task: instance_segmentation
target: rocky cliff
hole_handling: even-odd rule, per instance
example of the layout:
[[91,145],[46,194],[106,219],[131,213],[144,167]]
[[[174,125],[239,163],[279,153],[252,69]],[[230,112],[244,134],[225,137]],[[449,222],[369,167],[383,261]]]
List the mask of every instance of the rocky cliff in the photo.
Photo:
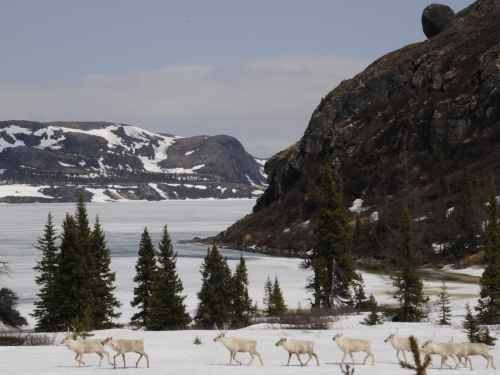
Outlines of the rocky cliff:
[[352,79],[346,80],[324,97],[315,110],[300,142],[271,158],[265,165],[269,187],[259,199],[252,215],[246,217],[218,236],[207,240],[244,248],[252,247],[264,251],[306,251],[314,245],[313,222],[317,209],[315,199],[320,179],[319,167],[325,163],[331,163],[337,185],[342,192],[346,209],[358,198],[367,209],[365,220],[376,220],[376,208],[385,201],[409,201],[416,216],[416,206],[425,212],[426,204],[436,199],[436,183],[440,153],[444,152],[447,162],[447,175],[453,195],[456,191],[462,163],[466,160],[470,169],[479,177],[499,179],[500,95],[500,0],[479,0],[450,18],[438,34],[422,42],[409,45],[379,58]]

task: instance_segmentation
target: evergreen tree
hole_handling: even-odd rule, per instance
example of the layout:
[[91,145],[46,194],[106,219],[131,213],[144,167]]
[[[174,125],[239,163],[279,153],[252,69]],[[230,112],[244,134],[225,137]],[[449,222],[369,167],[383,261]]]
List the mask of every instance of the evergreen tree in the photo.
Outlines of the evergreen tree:
[[489,346],[494,346],[497,339],[491,336],[488,327],[480,326],[476,319],[472,316],[472,312],[468,302],[466,305],[466,315],[464,320],[462,323],[462,327],[467,335],[469,342],[474,343],[483,343]]
[[368,306],[367,304],[368,300],[365,293],[364,289],[365,285],[361,273],[356,273],[357,278],[353,281],[354,297],[354,307],[359,309],[363,309],[367,307]]
[[310,258],[301,263],[301,269],[312,269],[314,273],[307,286],[308,290],[313,291],[315,300],[315,306],[322,306],[326,308],[332,308],[336,300],[340,304],[353,304],[352,297],[350,291],[350,285],[356,277],[353,258],[351,253],[352,241],[347,214],[342,202],[342,198],[335,185],[329,165],[325,165],[318,202],[320,208],[314,233],[317,238],[317,243]]
[[156,257],[156,251],[153,245],[149,234],[146,227],[141,237],[138,254],[138,259],[135,267],[136,271],[136,275],[133,280],[138,285],[134,290],[134,297],[131,303],[131,307],[138,307],[139,311],[132,316],[131,321],[131,325],[143,326],[147,326],[150,324],[151,312],[150,300],[152,293],[152,287],[156,279],[157,272]]
[[439,324],[444,325],[449,325],[451,316],[452,316],[451,312],[450,303],[450,297],[447,291],[448,289],[443,279],[441,290],[438,296],[437,304],[439,305],[440,315],[440,319]]
[[391,277],[393,286],[396,287],[392,297],[400,303],[400,307],[395,310],[394,321],[411,322],[417,322],[424,318],[425,314],[419,307],[420,305],[428,302],[429,298],[423,295],[423,284],[417,272],[421,262],[414,245],[414,236],[409,212],[406,206],[403,211],[403,216],[400,228],[400,244],[396,249],[394,254],[398,273]]
[[17,304],[18,298],[17,294],[9,288],[4,287],[0,289],[0,324],[1,324],[10,329],[19,329],[23,326],[28,325],[27,321],[20,313],[17,308]]
[[272,291],[273,285],[269,275],[268,276],[266,282],[264,286],[264,290],[263,303],[266,308],[264,309],[265,313],[269,314],[269,312],[272,308],[270,305],[270,299],[272,295]]
[[236,268],[232,281],[232,305],[231,324],[236,327],[249,325],[251,316],[256,311],[252,305],[252,301],[249,297],[248,290],[248,273],[244,257],[240,254],[240,261]]
[[270,304],[269,302],[270,309],[269,313],[272,315],[281,315],[287,311],[287,306],[285,303],[283,295],[280,287],[279,282],[276,276],[275,279],[272,290],[272,293],[270,297]]
[[364,319],[364,324],[369,325],[376,325],[383,324],[381,317],[378,312],[378,304],[373,294],[370,294],[370,296],[366,304],[367,311],[369,311],[369,313]]
[[[62,224],[61,243],[59,248],[58,267],[58,271],[56,275],[56,284],[55,293],[59,301],[59,307],[57,311],[57,315],[59,320],[59,329],[64,330],[67,325],[80,313],[74,307],[73,302],[75,299],[76,291],[79,286],[73,283],[72,274],[79,260],[75,247],[75,240],[76,226],[74,218],[68,212]],[[84,311],[85,307],[81,310]]]
[[480,280],[480,298],[475,309],[478,313],[478,318],[480,322],[487,324],[500,324],[500,230],[500,226],[498,220],[498,203],[496,197],[496,188],[493,181],[491,181],[489,192],[488,221],[488,226],[486,230],[484,247],[486,267]]
[[75,340],[79,337],[84,339],[95,335],[90,333],[93,329],[93,320],[92,315],[93,315],[91,307],[87,306],[83,313],[81,318],[77,316],[71,320],[70,324],[74,329],[73,339]]
[[41,286],[38,296],[40,300],[33,303],[35,306],[34,312],[29,314],[37,320],[35,331],[40,332],[54,332],[61,328],[62,323],[59,318],[58,313],[60,303],[58,294],[56,292],[57,287],[56,280],[58,269],[58,262],[59,250],[55,243],[57,236],[52,220],[54,219],[49,212],[43,236],[37,239],[38,245],[34,247],[42,252],[42,256],[41,260],[36,262],[36,266],[32,268],[40,274],[34,278],[37,285]]
[[232,275],[226,259],[221,256],[215,243],[210,251],[209,249],[200,270],[202,277],[202,286],[200,290],[197,294],[199,301],[195,315],[195,319],[205,328],[212,328],[214,324],[220,327],[230,322],[232,301],[231,284]]
[[158,246],[158,250],[157,254],[159,265],[156,279],[152,287],[152,292],[150,302],[151,318],[148,326],[148,330],[169,330],[186,327],[191,321],[190,315],[186,312],[186,307],[184,303],[186,296],[180,296],[184,289],[182,282],[177,273],[176,263],[177,259],[177,252],[174,252],[171,239],[166,224],[163,228],[162,237]]
[[104,233],[102,229],[97,215],[91,235],[91,245],[92,255],[96,269],[97,277],[95,281],[94,294],[95,305],[92,314],[94,325],[94,329],[109,329],[120,325],[113,323],[113,319],[118,319],[122,314],[114,310],[120,308],[122,304],[115,298],[113,292],[117,288],[113,285],[116,279],[116,272],[111,272],[110,268],[111,258],[111,252],[107,245]]

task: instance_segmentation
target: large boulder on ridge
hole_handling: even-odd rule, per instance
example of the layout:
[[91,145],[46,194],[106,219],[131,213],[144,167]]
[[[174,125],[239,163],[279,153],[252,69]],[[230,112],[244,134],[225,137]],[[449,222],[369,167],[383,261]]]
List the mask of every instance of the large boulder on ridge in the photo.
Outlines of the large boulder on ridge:
[[423,12],[422,17],[422,24],[424,33],[428,39],[439,34],[445,27],[454,16],[455,13],[449,6],[441,4],[435,3],[426,7]]

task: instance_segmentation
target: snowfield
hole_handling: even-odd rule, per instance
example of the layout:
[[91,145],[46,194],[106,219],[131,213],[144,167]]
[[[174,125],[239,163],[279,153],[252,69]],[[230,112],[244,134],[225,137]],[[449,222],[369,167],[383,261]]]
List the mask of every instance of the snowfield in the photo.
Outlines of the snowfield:
[[[458,330],[429,323],[386,323],[379,326],[369,327],[359,324],[363,316],[357,315],[344,318],[333,324],[329,331],[265,329],[258,325],[241,330],[229,331],[226,335],[258,340],[257,349],[262,357],[265,366],[261,366],[257,357],[250,367],[237,365],[229,366],[229,352],[222,344],[213,342],[218,332],[189,330],[183,331],[157,332],[136,331],[123,329],[96,331],[94,338],[104,338],[112,335],[115,339],[145,339],[145,350],[150,360],[150,369],[146,368],[146,362],[144,357],[136,370],[135,363],[139,356],[133,352],[126,355],[128,372],[139,373],[189,375],[200,373],[211,375],[230,374],[256,374],[269,375],[292,374],[341,374],[339,367],[343,354],[332,339],[335,333],[342,333],[348,337],[372,340],[372,351],[375,357],[375,366],[370,366],[371,360],[367,360],[367,365],[361,365],[365,353],[354,353],[356,374],[413,374],[413,371],[401,369],[397,363],[396,352],[389,343],[382,342],[388,335],[389,330],[399,329],[397,336],[407,336],[413,334],[422,341],[435,337],[435,341],[447,341],[453,337],[454,342],[465,341],[465,335]],[[40,347],[0,347],[0,356],[2,363],[2,374],[66,374],[70,373],[87,374],[107,374],[113,367],[104,363],[100,368],[96,367],[100,358],[95,354],[87,354],[82,358],[86,364],[79,369],[73,352],[69,351],[65,345]],[[285,367],[289,354],[282,348],[274,345],[282,337],[316,341],[315,351],[320,361],[319,368],[314,360],[310,362],[306,369],[301,368],[295,356],[291,358],[290,367]],[[482,357],[473,356],[474,374],[497,374],[493,368],[485,369],[486,361]],[[428,374],[439,374],[440,357],[433,356],[433,364],[428,370]],[[250,361],[249,353],[238,353],[237,358],[245,365]],[[496,348],[489,351],[496,361],[500,360],[500,350]],[[461,367],[452,374],[470,374],[470,370]],[[120,355],[117,359],[117,370],[123,370],[123,362]],[[203,343],[197,346],[192,343],[197,334]],[[463,310],[452,319],[456,322],[461,321]],[[112,359],[114,353],[111,348],[106,347],[109,351]],[[349,355],[344,363],[351,364]],[[407,354],[407,359],[412,362],[411,354]],[[303,360],[309,356],[302,355]],[[451,372],[447,368],[444,373]]]

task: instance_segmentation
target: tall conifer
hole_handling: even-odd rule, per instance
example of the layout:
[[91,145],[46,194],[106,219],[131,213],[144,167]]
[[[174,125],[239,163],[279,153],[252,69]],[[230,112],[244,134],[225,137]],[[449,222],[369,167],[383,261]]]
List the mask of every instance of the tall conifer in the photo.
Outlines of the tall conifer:
[[449,325],[451,316],[452,316],[451,312],[450,303],[450,297],[446,289],[448,289],[443,279],[441,290],[439,294],[438,293],[438,298],[437,302],[439,307],[439,313],[440,319],[439,324],[444,325]]
[[281,315],[287,311],[287,306],[284,299],[279,283],[277,276],[275,276],[275,280],[273,285],[272,292],[270,299],[270,315]]
[[34,247],[42,252],[42,256],[41,260],[36,262],[36,266],[32,268],[40,274],[34,278],[37,285],[41,286],[38,296],[40,300],[33,303],[35,306],[34,312],[29,314],[37,320],[35,328],[36,332],[53,332],[57,331],[61,328],[62,322],[60,321],[58,312],[60,303],[58,295],[56,291],[57,286],[56,282],[56,278],[58,270],[58,254],[59,250],[55,243],[57,237],[53,222],[53,217],[49,212],[43,236],[37,239],[38,245]]
[[423,295],[423,284],[417,271],[421,263],[419,256],[414,245],[414,237],[411,220],[408,208],[404,207],[400,230],[400,243],[397,247],[394,255],[398,272],[396,275],[391,277],[394,288],[393,297],[400,303],[400,307],[396,309],[396,313],[393,319],[394,321],[411,322],[418,322],[425,317],[425,313],[420,309],[420,305],[428,302],[429,298]]
[[78,262],[78,257],[76,253],[75,244],[76,226],[74,217],[67,213],[62,225],[61,241],[58,262],[58,272],[56,276],[56,293],[59,299],[58,317],[60,322],[60,329],[64,329],[67,324],[78,315],[79,311],[76,310],[74,302],[78,285],[73,283],[73,271]]
[[112,321],[120,317],[122,313],[115,311],[123,305],[115,298],[113,292],[115,289],[114,283],[116,279],[116,272],[111,272],[110,268],[111,260],[111,252],[107,245],[104,233],[102,229],[97,215],[91,235],[91,249],[94,260],[93,264],[96,268],[96,273],[97,277],[95,281],[94,294],[95,305],[92,314],[93,315],[94,329],[107,329],[119,326]]
[[136,275],[133,280],[138,285],[134,289],[134,297],[131,303],[131,307],[138,307],[139,311],[132,316],[131,321],[131,325],[142,326],[147,326],[150,324],[151,312],[150,300],[152,293],[152,287],[156,279],[157,270],[156,259],[156,251],[153,245],[149,234],[147,228],[145,228],[141,237],[138,254],[138,259],[136,263]]
[[[317,243],[310,258],[301,264],[301,269],[312,269],[314,273],[307,288],[314,292],[315,306],[333,307],[332,303],[336,301],[341,304],[353,304],[350,288],[351,283],[356,277],[353,258],[351,253],[352,241],[347,213],[342,203],[342,198],[335,185],[329,165],[325,165],[318,202],[320,208],[314,233],[317,238]],[[333,294],[333,300],[329,297]],[[332,284],[334,289],[332,294]]]
[[249,325],[251,316],[254,312],[254,308],[252,305],[252,299],[250,299],[248,291],[248,273],[244,257],[240,254],[240,261],[237,266],[232,279],[232,305],[231,324],[236,327],[241,326]]
[[157,256],[159,265],[156,278],[152,288],[150,303],[151,316],[149,324],[147,328],[150,330],[169,330],[186,327],[191,321],[190,315],[186,312],[186,306],[184,303],[186,296],[180,296],[184,289],[182,282],[177,273],[176,263],[177,259],[177,252],[174,252],[171,239],[166,224],[163,228],[162,236],[158,247]]
[[488,324],[500,324],[500,226],[498,220],[498,204],[496,196],[496,188],[493,179],[490,184],[489,195],[488,218],[488,226],[486,230],[484,247],[486,267],[480,280],[480,298],[475,309],[478,313],[478,319],[481,323]]
[[264,287],[264,290],[263,303],[265,307],[265,313],[269,314],[270,308],[270,299],[272,295],[272,292],[273,284],[268,274]]
[[211,250],[207,249],[207,254],[201,266],[200,271],[202,278],[202,285],[200,290],[197,294],[199,301],[195,315],[195,319],[205,328],[213,328],[214,324],[220,327],[230,323],[232,299],[231,284],[232,275],[226,259],[221,256],[215,243]]

